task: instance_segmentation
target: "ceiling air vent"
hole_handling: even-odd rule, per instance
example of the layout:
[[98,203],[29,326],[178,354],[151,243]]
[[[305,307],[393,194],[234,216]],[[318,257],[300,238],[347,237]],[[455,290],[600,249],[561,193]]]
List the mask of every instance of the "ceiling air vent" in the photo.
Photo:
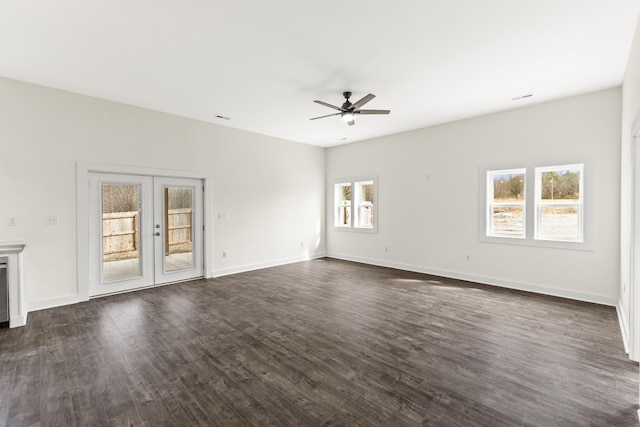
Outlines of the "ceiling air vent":
[[527,95],[523,95],[515,97],[512,98],[512,102],[513,101],[521,100],[527,98],[534,96],[531,94],[525,94]]

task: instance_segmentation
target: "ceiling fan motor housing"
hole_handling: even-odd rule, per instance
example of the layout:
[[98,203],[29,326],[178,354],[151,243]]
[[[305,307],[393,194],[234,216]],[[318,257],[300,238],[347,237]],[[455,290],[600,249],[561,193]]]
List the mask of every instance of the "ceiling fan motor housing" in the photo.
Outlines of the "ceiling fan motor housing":
[[352,104],[349,100],[352,94],[352,92],[346,91],[344,92],[343,93],[343,97],[344,96],[346,100],[344,104],[343,102],[342,108],[346,110],[348,110],[352,105]]

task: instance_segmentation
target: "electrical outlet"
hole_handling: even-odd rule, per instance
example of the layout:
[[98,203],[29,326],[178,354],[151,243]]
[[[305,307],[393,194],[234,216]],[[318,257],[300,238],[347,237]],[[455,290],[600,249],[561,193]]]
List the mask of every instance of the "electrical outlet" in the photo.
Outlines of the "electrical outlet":
[[384,249],[385,252],[388,252],[388,246],[385,246]]
[[471,260],[471,256],[470,255],[466,255],[466,260],[469,261]]
[[45,225],[57,225],[58,223],[58,217],[56,216],[45,216]]
[[15,226],[17,225],[17,221],[15,217],[9,217],[8,220],[7,225],[10,226]]
[[222,257],[225,258],[228,256],[227,251],[222,251]]
[[218,219],[223,220],[227,220],[228,218],[228,213],[224,213],[220,212],[219,214],[218,212]]

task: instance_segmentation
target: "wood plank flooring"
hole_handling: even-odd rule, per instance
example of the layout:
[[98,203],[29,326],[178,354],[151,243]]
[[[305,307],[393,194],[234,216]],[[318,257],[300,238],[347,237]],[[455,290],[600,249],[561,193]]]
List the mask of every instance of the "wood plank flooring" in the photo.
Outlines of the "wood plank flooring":
[[30,313],[26,327],[0,330],[0,426],[34,426],[214,425],[219,426],[419,426],[629,426],[637,424],[638,366],[625,356],[614,308],[336,260],[321,259],[219,278],[185,283],[92,300],[86,303]]

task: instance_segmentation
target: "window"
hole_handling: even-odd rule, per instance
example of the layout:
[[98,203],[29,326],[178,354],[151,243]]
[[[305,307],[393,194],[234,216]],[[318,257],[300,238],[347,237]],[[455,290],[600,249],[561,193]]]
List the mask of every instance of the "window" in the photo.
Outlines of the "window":
[[339,229],[345,229],[365,231],[376,231],[376,207],[375,203],[376,197],[376,179],[371,179],[351,180],[342,180],[334,184],[334,226]]
[[[585,238],[585,232],[589,237],[592,224],[590,217],[585,218],[585,210],[590,213],[593,209],[593,204],[589,202],[590,208],[585,209],[584,163],[537,167],[535,166],[510,169],[482,170],[485,189],[483,195],[483,214],[480,219],[481,227],[480,237],[481,241],[581,249],[591,249],[592,243]],[[587,196],[589,201],[592,197]]]
[[551,240],[583,242],[583,196],[583,164],[535,168],[536,184],[536,193],[535,238],[542,240]]
[[526,169],[514,169],[510,170],[491,171],[487,172],[487,205],[488,209],[487,218],[487,235],[491,236],[515,238],[525,238],[525,230],[526,228],[525,217],[526,206],[525,201],[525,185]]
[[355,214],[356,227],[372,229],[374,224],[373,205],[374,200],[373,191],[374,188],[373,181],[363,181],[355,183],[356,195],[356,216]]
[[340,183],[335,185],[336,203],[337,211],[335,217],[336,218],[335,225],[337,227],[351,227],[351,215],[352,183]]

